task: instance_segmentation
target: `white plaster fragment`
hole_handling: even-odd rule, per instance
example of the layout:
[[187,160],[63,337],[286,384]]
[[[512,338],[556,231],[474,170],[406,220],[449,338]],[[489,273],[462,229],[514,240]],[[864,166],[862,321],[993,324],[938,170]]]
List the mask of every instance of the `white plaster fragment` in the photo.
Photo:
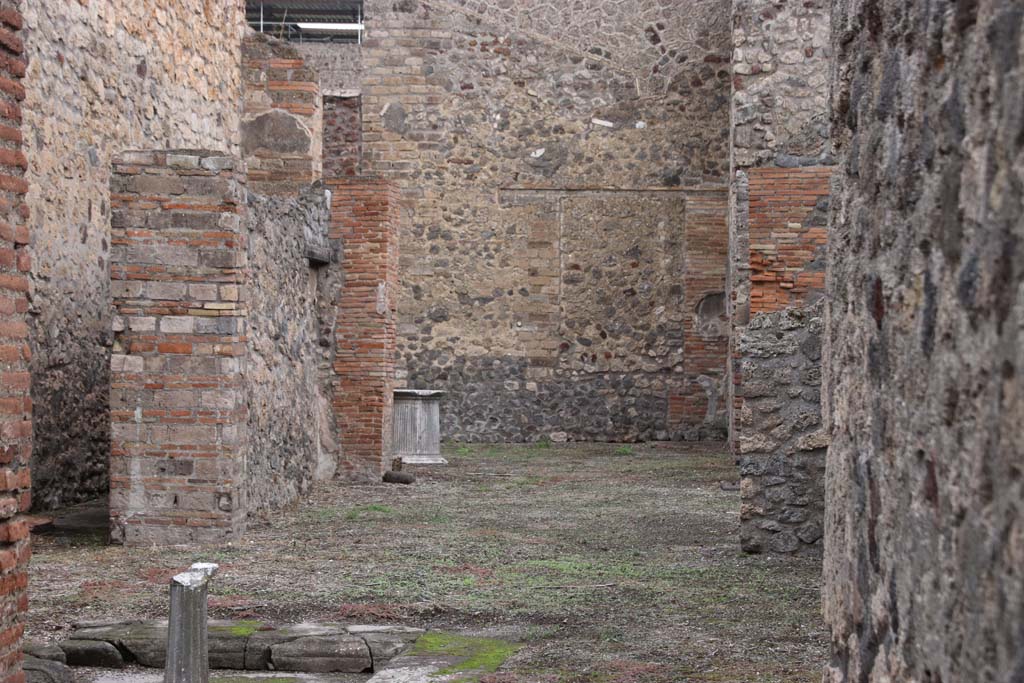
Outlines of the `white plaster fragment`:
[[614,128],[614,123],[603,119],[593,118],[592,123],[599,126],[610,128]]
[[635,125],[636,130],[637,129],[646,129],[647,125],[645,121],[637,121]]
[[379,315],[383,315],[387,313],[388,309],[388,295],[386,283],[379,283],[377,289],[377,297],[376,310]]
[[546,148],[540,148],[536,150],[531,154],[532,158],[536,159],[541,157],[545,154],[546,150]]

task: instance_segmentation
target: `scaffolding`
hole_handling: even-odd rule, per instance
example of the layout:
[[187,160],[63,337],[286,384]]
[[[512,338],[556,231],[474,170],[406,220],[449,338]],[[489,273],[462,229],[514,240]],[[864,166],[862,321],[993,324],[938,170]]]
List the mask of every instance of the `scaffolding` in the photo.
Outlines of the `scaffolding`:
[[247,22],[255,30],[295,42],[362,43],[365,28],[363,20],[364,0],[247,0],[246,7]]

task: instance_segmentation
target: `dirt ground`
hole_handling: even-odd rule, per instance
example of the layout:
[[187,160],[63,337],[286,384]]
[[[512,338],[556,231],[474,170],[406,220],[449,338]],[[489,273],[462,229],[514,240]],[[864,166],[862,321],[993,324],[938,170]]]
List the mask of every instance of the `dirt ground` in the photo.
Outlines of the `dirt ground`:
[[415,469],[420,478],[415,486],[321,486],[297,508],[252,525],[241,544],[217,548],[123,548],[104,545],[98,537],[37,537],[34,548],[28,638],[43,640],[59,639],[75,620],[166,616],[168,578],[194,561],[216,561],[223,567],[212,589],[211,617],[296,621],[395,622],[506,639],[525,645],[489,683],[536,683],[820,682],[826,639],[819,612],[820,561],[743,554],[738,550],[738,492],[723,490],[719,481],[734,479],[735,468],[724,446],[679,444],[652,446],[585,445],[541,446],[465,446],[448,449],[449,467]]

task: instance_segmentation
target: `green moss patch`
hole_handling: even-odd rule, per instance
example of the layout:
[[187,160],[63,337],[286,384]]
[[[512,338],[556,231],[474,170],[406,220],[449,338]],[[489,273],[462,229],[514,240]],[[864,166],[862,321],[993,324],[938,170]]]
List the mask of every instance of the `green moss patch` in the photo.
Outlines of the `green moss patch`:
[[212,632],[223,634],[228,634],[239,637],[246,638],[252,635],[259,630],[263,626],[262,622],[254,620],[241,620],[231,625],[215,626],[209,627]]
[[[442,676],[457,674],[495,673],[504,662],[521,649],[521,645],[498,639],[472,637],[436,632],[430,632],[420,637],[416,642],[410,654],[415,655],[435,655],[462,658],[461,662],[452,665],[440,671],[435,675]],[[455,679],[457,681],[474,681],[473,677]]]

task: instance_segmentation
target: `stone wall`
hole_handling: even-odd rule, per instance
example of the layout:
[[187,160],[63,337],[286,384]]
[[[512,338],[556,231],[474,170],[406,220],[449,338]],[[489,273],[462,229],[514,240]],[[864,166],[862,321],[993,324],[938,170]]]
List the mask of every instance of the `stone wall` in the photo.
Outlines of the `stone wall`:
[[737,417],[738,446],[741,481],[741,546],[746,552],[820,553],[824,512],[823,499],[826,437],[821,418],[821,341],[824,330],[824,304],[820,301],[815,305],[804,308],[790,308],[754,317],[736,342],[744,380],[742,387],[743,409]]
[[821,410],[818,405],[820,360],[799,351],[804,334],[817,339],[820,314],[803,308],[821,299],[824,291],[825,246],[833,161],[828,140],[829,9],[827,0],[735,0],[733,7],[733,64],[730,226],[728,315],[732,341],[728,385],[729,430],[732,449],[740,459],[743,482],[742,546],[749,551],[793,552],[820,549],[824,453],[821,435],[814,437],[814,449],[799,444],[818,428]]
[[400,211],[398,189],[385,179],[369,177],[348,177],[327,181],[332,194],[330,239],[339,243],[343,249],[344,282],[338,303],[335,333],[335,390],[333,403],[342,446],[337,475],[352,482],[378,482],[390,463],[395,380],[396,312],[395,308],[399,261],[398,230]]
[[[685,15],[661,2],[506,3],[372,0],[366,6],[367,33],[357,61],[363,72],[323,84],[324,90],[359,87],[363,104],[364,172],[392,179],[402,188],[402,277],[399,292],[399,380],[413,387],[447,389],[444,432],[448,438],[472,440],[532,440],[544,437],[621,440],[722,435],[720,411],[708,405],[708,397],[722,395],[726,336],[721,332],[684,339],[702,301],[724,294],[726,202],[717,205],[721,243],[707,241],[692,257],[686,253],[688,208],[697,198],[723,191],[727,169],[729,56],[728,1],[707,0],[691,3]],[[708,282],[685,278],[686,263],[711,268]]]
[[20,0],[0,0],[0,683],[24,683],[21,647],[27,606],[28,565],[31,553],[28,524],[22,516],[30,508],[30,463],[32,444],[32,405],[29,394],[30,386],[27,313],[29,306],[30,231],[29,212],[24,200],[28,189],[25,178],[26,158],[23,152],[22,128],[25,96],[22,81],[26,69],[23,36],[22,4]]
[[247,343],[247,265],[244,174],[238,160],[211,152],[128,152],[115,159],[111,182],[111,287],[115,307],[111,393],[110,511],[112,540],[121,543],[218,543],[236,539],[244,529],[247,509],[244,477],[248,445],[246,375]]
[[360,96],[329,96],[325,95],[323,99],[324,113],[323,138],[324,152],[324,178],[360,175],[362,164],[363,149],[362,134],[362,101]]
[[321,177],[323,164],[323,108],[318,73],[306,65],[296,48],[289,43],[275,39],[266,34],[249,33],[242,44],[243,74],[243,114],[241,134],[242,153],[247,164],[250,184],[254,191],[267,194],[297,194]]
[[37,507],[53,507],[101,495],[107,487],[110,328],[109,251],[110,247],[109,174],[111,156],[126,149],[161,147],[197,147],[231,151],[238,143],[240,83],[240,43],[243,20],[241,0],[184,0],[168,3],[110,0],[89,3],[72,0],[24,0],[27,57],[25,128],[34,244],[32,326],[32,387],[37,435],[33,457]]
[[309,491],[314,481],[332,476],[339,456],[331,402],[331,379],[325,372],[333,361],[334,329],[340,285],[339,269],[331,266],[333,254],[326,240],[330,212],[323,190],[315,187],[296,197],[264,197],[250,192],[248,199],[248,271],[246,283],[249,318],[245,385],[248,405],[248,451],[245,474],[250,515],[262,513],[294,502]]
[[319,75],[324,94],[328,96],[343,96],[357,95],[361,86],[360,78],[362,70],[362,51],[355,46],[340,46],[329,43],[292,43],[302,56],[306,64]]
[[1024,6],[1016,0],[882,0],[836,0],[833,21],[836,63],[833,73],[833,124],[842,154],[840,192],[835,196],[829,252],[828,402],[831,406],[824,600],[834,646],[828,681],[1014,681],[1024,676],[1021,626],[1024,622],[1024,508],[1024,429],[1024,121]]

